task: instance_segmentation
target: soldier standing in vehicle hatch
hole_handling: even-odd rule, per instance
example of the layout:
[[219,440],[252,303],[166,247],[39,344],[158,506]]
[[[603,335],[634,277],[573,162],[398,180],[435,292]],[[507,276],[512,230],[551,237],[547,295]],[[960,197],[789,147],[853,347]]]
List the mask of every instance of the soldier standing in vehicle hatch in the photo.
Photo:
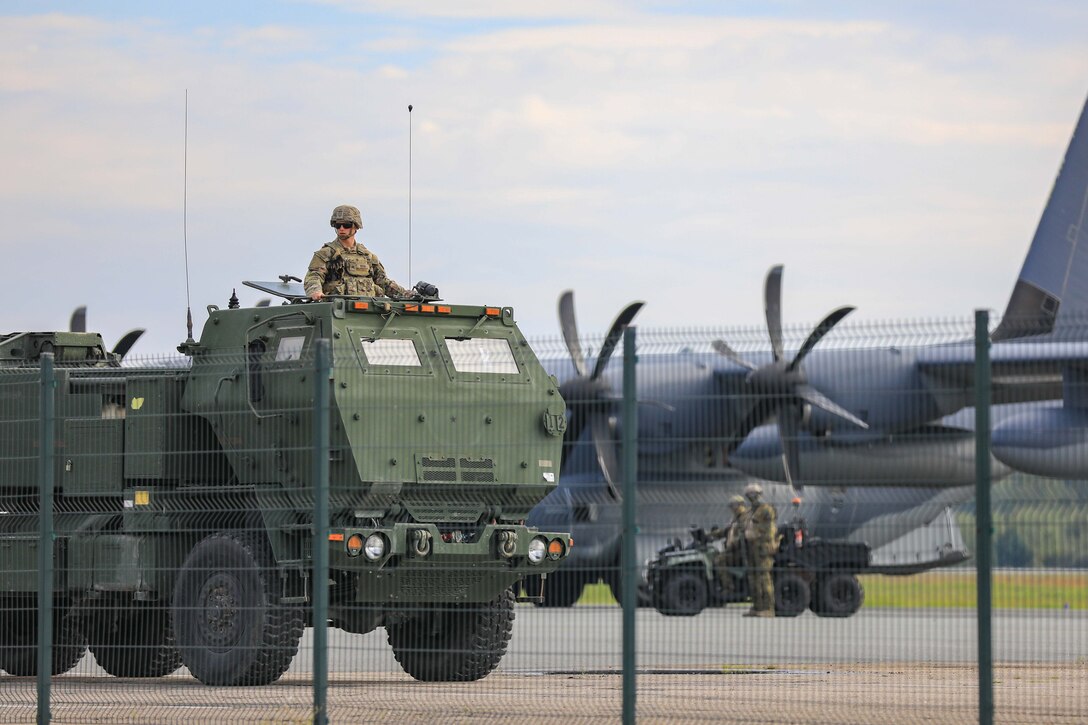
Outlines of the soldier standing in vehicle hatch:
[[751,483],[745,489],[745,494],[752,506],[745,530],[745,537],[748,555],[748,568],[749,586],[754,604],[746,616],[775,617],[774,591],[772,575],[774,556],[779,544],[776,523],[776,511],[772,505],[762,500],[762,488],[759,484]]
[[355,239],[358,230],[362,228],[361,212],[355,206],[339,205],[332,211],[330,225],[336,230],[337,238],[323,245],[313,256],[304,280],[305,293],[313,300],[320,300],[326,295],[339,295],[381,297],[408,297],[406,290],[387,276],[383,266],[376,255]]

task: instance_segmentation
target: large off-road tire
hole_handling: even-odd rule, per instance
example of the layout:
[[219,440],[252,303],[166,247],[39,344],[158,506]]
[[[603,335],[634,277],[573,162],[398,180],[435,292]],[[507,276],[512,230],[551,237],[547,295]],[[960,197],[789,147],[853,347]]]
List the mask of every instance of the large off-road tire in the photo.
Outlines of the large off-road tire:
[[100,667],[113,676],[122,677],[159,677],[172,673],[181,665],[181,657],[175,645],[170,610],[164,606],[132,603],[119,605],[120,609],[116,612],[101,608],[94,610],[88,615],[86,628],[90,649]]
[[270,548],[263,536],[236,532],[221,532],[206,537],[193,548],[184,563],[174,588],[172,610],[176,642],[182,661],[196,678],[208,685],[263,685],[276,681],[289,666],[297,651],[304,624],[303,612],[300,608],[279,603],[277,597],[277,577]]
[[[38,674],[37,652],[38,620],[37,610],[5,611],[3,630],[0,634],[0,668],[14,676],[34,676]],[[51,674],[56,675],[69,671],[81,660],[87,649],[86,640],[77,617],[67,608],[54,607],[54,612]]]
[[708,584],[705,576],[693,570],[682,570],[662,574],[659,581],[660,585],[655,594],[654,606],[662,614],[673,616],[693,616],[698,614],[706,607],[708,599]]
[[438,604],[421,611],[419,615],[400,623],[387,625],[387,636],[396,659],[407,674],[420,681],[450,681],[463,682],[479,680],[493,671],[505,653],[511,636],[514,617],[514,594],[508,589],[491,602],[459,604]]
[[784,571],[775,573],[774,581],[775,613],[777,617],[796,617],[803,613],[810,604],[810,588],[807,581],[795,572]]
[[813,611],[819,616],[828,617],[849,617],[858,611],[864,602],[864,591],[860,583],[855,575],[839,572],[834,572],[821,577],[817,582],[811,606]]
[[[617,569],[606,573],[604,580],[617,604],[622,605],[622,579]],[[640,580],[636,592],[636,607],[645,607],[652,606],[652,601],[650,589],[646,582]]]
[[[543,594],[542,601],[536,603],[539,606],[551,608],[560,607],[570,607],[580,598],[587,579],[582,572],[574,571],[558,571],[550,574],[543,581]],[[524,586],[529,594],[537,594],[540,590],[541,578],[537,575],[526,579]]]

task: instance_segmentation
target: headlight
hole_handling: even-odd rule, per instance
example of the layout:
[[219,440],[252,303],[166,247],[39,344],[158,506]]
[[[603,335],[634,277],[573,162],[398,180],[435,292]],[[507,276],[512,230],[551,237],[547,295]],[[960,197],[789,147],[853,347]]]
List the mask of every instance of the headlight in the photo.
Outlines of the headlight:
[[384,536],[378,533],[373,533],[366,540],[364,552],[367,558],[372,561],[378,560],[385,554],[386,548],[386,541]]
[[363,546],[363,537],[359,534],[353,534],[347,539],[346,546],[347,551],[350,556],[357,556],[361,553]]
[[563,543],[560,539],[552,539],[548,546],[548,557],[553,560],[557,560],[563,556],[565,552],[565,547]]
[[542,562],[547,554],[548,542],[542,537],[535,537],[528,543],[528,561],[533,564],[538,564]]

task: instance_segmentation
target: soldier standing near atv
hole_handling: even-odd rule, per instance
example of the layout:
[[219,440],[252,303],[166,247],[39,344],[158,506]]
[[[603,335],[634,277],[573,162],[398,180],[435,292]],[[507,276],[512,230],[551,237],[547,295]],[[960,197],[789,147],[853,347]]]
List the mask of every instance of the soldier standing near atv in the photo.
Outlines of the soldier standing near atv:
[[729,569],[746,566],[745,530],[750,512],[743,497],[734,494],[728,502],[733,514],[732,522],[724,528],[715,528],[710,531],[710,540],[725,539],[723,550],[715,557],[714,568],[723,591],[732,589],[733,578]]
[[336,230],[337,238],[324,245],[313,255],[304,282],[305,293],[313,300],[319,300],[328,294],[377,297],[408,297],[404,288],[389,278],[377,256],[355,239],[357,231],[362,228],[361,214],[356,206],[340,205],[333,210],[329,224]]
[[762,488],[759,484],[751,483],[745,488],[745,495],[751,503],[752,509],[745,528],[745,538],[747,547],[749,587],[753,601],[753,607],[745,616],[774,617],[775,607],[772,574],[774,555],[779,543],[776,524],[776,511],[772,505],[762,500]]

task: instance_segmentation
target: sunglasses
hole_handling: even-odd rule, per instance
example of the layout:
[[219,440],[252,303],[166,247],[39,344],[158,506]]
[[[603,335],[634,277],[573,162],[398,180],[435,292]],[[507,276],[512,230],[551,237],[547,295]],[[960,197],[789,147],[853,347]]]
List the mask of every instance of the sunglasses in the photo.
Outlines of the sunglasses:
[[333,229],[346,228],[350,229],[354,228],[354,224],[350,222],[345,223],[343,222],[338,223],[336,222],[330,222]]

